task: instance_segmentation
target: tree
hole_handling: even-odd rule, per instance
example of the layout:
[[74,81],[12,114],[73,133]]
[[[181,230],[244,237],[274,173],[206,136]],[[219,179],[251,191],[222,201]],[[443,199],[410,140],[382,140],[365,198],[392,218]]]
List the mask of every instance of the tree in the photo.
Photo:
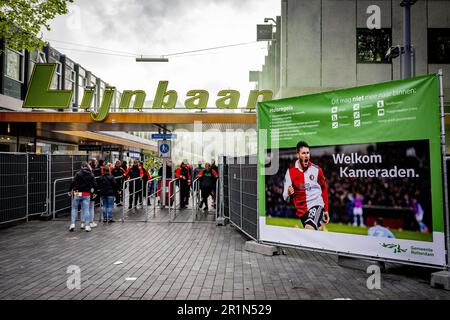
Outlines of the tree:
[[39,33],[43,27],[50,31],[49,21],[53,19],[58,15],[66,14],[68,12],[67,5],[68,2],[73,2],[73,0],[0,0],[0,37],[4,39],[9,47],[18,51],[24,49],[31,51],[35,49],[41,49],[45,42],[39,37]]

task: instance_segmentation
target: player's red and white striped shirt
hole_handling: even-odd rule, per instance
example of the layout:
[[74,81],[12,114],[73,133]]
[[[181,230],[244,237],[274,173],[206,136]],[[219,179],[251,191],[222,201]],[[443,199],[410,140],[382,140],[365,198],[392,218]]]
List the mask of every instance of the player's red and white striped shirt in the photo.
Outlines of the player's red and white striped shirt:
[[[300,217],[306,214],[311,207],[319,205],[324,207],[324,211],[328,212],[328,194],[326,181],[321,168],[309,162],[306,171],[303,171],[300,167],[299,161],[297,160],[294,166],[288,169],[285,176],[283,195],[283,198],[287,201],[291,199],[296,209],[296,215]],[[294,189],[294,194],[291,196],[288,195],[288,187],[292,185]]]

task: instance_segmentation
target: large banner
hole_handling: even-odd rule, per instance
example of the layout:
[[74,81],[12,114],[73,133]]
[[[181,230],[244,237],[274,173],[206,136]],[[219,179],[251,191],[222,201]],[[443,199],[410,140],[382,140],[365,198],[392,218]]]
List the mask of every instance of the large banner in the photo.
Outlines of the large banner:
[[258,109],[259,148],[258,167],[258,205],[260,217],[259,229],[261,241],[320,249],[334,252],[425,264],[445,266],[444,212],[441,164],[439,86],[437,74],[410,79],[260,103]]

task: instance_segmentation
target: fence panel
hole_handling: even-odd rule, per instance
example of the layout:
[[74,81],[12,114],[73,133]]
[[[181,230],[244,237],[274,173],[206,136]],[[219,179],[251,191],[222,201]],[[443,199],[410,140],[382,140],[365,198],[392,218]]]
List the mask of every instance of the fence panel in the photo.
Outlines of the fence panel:
[[224,163],[222,166],[222,177],[221,177],[223,185],[223,215],[228,218],[230,217],[229,194],[230,190],[229,185],[229,181],[228,166],[226,160],[227,158],[224,157]]
[[25,219],[27,218],[27,154],[11,153],[0,153],[0,220],[0,224]]
[[258,217],[257,210],[257,169],[256,165],[250,164],[246,164],[242,166],[241,174],[242,186],[241,194],[242,192],[242,229],[251,236],[256,239],[258,235],[257,224]]
[[235,225],[242,231],[252,238],[257,239],[258,235],[257,186],[257,168],[255,155],[246,157],[232,158],[230,157],[226,158],[224,168],[224,206],[225,216],[229,217],[231,223]]
[[230,208],[230,221],[234,224],[240,228],[242,227],[241,218],[241,187],[240,164],[237,164],[232,164],[228,165],[228,167],[230,178]]
[[68,192],[71,181],[70,179],[64,180],[56,184],[56,198],[53,194],[53,189],[54,181],[58,179],[68,178],[73,176],[73,159],[71,155],[51,155],[51,183],[52,189],[51,199],[55,199],[55,204],[52,203],[52,208],[55,208],[55,211],[61,213],[68,212],[71,206],[71,198],[68,196],[63,196]]
[[49,175],[49,162],[48,155],[42,154],[28,154],[28,215],[36,215],[48,213],[49,195],[48,191]]

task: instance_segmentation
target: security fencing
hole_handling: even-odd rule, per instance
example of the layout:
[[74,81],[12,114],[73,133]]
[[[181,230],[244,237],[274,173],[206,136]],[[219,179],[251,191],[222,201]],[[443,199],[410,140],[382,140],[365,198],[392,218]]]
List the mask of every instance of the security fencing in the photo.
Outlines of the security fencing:
[[[123,223],[126,219],[130,220],[131,215],[138,213],[134,209],[135,208],[140,209],[141,206],[143,209],[144,189],[142,176],[128,180],[125,180],[124,184],[123,193],[124,191],[123,200],[122,215],[121,220]],[[131,220],[136,220],[135,218]],[[133,207],[134,202],[134,208]]]
[[197,178],[193,181],[192,186],[192,191],[193,205],[193,209],[195,213],[195,217],[197,220],[198,216],[198,212],[200,211],[199,207],[201,194],[200,196],[200,182],[199,178]]
[[229,196],[229,180],[228,171],[227,158],[222,156],[219,160],[219,178],[221,182],[220,185],[222,190],[220,200],[221,198],[221,204],[219,214],[220,217],[227,218],[229,219],[229,205],[230,201]]
[[[66,196],[70,183],[70,179],[65,179],[73,176],[73,173],[79,170],[81,166],[81,162],[87,160],[87,155],[57,155],[26,153],[11,153],[2,152],[0,155],[0,224],[4,224],[28,219],[34,216],[49,217],[53,215],[53,211],[60,212],[70,208],[70,197]],[[56,180],[56,189],[54,187]]]
[[[180,192],[180,188],[176,188],[177,184],[177,182],[181,179],[177,178],[176,179],[172,179],[169,184],[169,190],[168,205],[170,221],[174,221],[176,217],[177,213],[177,196]],[[170,190],[174,190],[171,193]]]
[[0,224],[28,219],[28,202],[29,198],[28,193],[29,192],[28,187],[28,155],[21,153],[0,153]]
[[53,219],[56,219],[58,213],[62,211],[68,211],[71,207],[71,198],[68,194],[71,182],[73,181],[73,177],[67,177],[65,178],[55,179],[53,183],[52,196],[52,215]]
[[[231,223],[248,236],[256,240],[258,239],[257,184],[257,168],[255,156],[232,158],[227,156],[220,165],[224,167],[221,171],[222,173],[219,177],[221,187],[224,192],[218,196],[220,209],[218,215],[229,219]],[[225,198],[228,202],[228,205],[225,205]],[[220,194],[221,189],[217,190]]]
[[[23,220],[27,220],[32,216],[39,216],[56,219],[69,219],[71,209],[71,198],[68,193],[75,173],[81,169],[81,163],[88,160],[88,155],[58,155],[23,153],[0,153],[0,224]],[[190,222],[204,219],[204,216],[196,216],[201,197],[200,182],[198,178],[193,183],[190,191],[193,199],[193,209],[194,214],[186,216],[183,211],[179,210],[180,205],[179,201],[180,189],[177,185],[177,179],[169,181],[164,190],[168,189],[168,211],[158,209],[156,199],[161,191],[161,186],[156,187],[161,178],[149,180],[147,185],[139,188],[134,186],[138,180],[142,183],[142,178],[122,182],[123,177],[116,177],[119,181],[122,193],[120,197],[123,208],[118,211],[122,221],[127,219],[131,221],[148,221],[153,215],[153,222],[158,214],[160,218],[165,215],[165,221],[182,221],[187,218]],[[223,209],[221,205],[228,199],[228,185],[224,186],[219,184],[224,182],[222,174],[219,174],[222,178],[215,188],[214,193],[218,204],[215,211],[216,217],[228,215],[228,202]],[[133,212],[128,216],[125,216],[133,210],[128,208],[130,203],[130,194],[134,198],[139,197],[139,203],[144,207],[146,214],[141,217],[137,217],[142,212]],[[101,206],[101,201],[96,201],[96,205]],[[229,168],[222,168],[227,173]],[[102,220],[101,214],[98,220]]]
[[157,177],[152,179],[147,182],[146,189],[147,189],[146,194],[146,201],[143,201],[147,204],[146,206],[145,223],[146,221],[147,223],[150,212],[153,212],[150,216],[154,219],[156,219],[156,211],[157,205],[156,201],[158,194],[159,191],[158,187],[161,177]]
[[54,219],[57,213],[66,214],[70,212],[71,204],[71,197],[67,196],[71,182],[71,180],[77,171],[81,170],[81,164],[83,161],[87,161],[87,155],[49,155],[50,169],[49,177],[50,175],[50,197],[49,195],[50,203],[49,208],[52,208],[52,211],[48,210],[45,215],[49,216],[52,215]]
[[50,175],[49,166],[49,156],[45,154],[27,154],[28,158],[28,216],[34,216],[46,214],[49,207],[49,190],[48,183]]

